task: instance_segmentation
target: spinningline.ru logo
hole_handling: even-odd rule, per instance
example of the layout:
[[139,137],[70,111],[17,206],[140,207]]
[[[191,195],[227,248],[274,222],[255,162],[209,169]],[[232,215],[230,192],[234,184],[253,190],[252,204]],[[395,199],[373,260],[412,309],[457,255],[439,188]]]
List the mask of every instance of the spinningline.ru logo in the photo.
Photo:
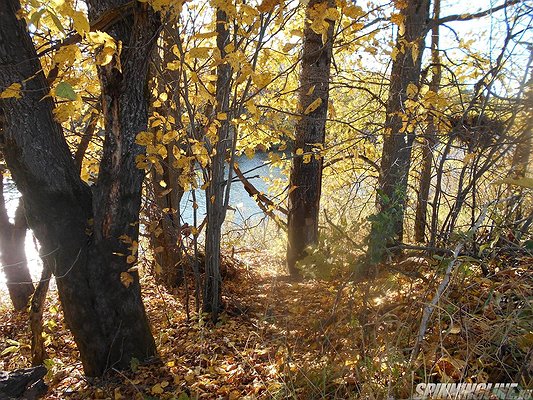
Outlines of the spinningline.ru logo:
[[532,400],[533,389],[521,389],[517,383],[419,383],[415,389],[415,396],[411,399],[416,400],[448,400],[493,400]]

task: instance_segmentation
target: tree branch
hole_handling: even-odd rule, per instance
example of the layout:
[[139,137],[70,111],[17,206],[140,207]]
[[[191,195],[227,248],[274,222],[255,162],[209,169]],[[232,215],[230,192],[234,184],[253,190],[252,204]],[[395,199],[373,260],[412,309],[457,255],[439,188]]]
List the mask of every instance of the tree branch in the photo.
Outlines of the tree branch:
[[[125,18],[131,14],[133,9],[134,1],[131,1],[113,9],[107,11],[103,14],[94,22],[90,24],[90,32],[99,31],[103,31],[108,27]],[[78,33],[71,35],[38,53],[37,56],[40,57],[52,51],[59,50],[61,47],[77,43],[82,40],[82,36]]]
[[512,0],[508,1],[505,1],[504,4],[482,11],[475,13],[460,14],[452,15],[438,19],[439,20],[432,20],[429,25],[430,28],[435,24],[441,25],[449,22],[460,21],[466,21],[481,18],[503,9],[509,6],[522,3],[524,0]]

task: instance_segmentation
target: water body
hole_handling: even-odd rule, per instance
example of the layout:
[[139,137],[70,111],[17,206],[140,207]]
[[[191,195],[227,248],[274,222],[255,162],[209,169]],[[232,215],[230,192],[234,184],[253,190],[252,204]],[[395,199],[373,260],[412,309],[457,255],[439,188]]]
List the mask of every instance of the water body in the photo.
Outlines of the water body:
[[[227,218],[239,223],[262,216],[262,212],[255,202],[246,191],[238,179],[234,177],[231,188],[229,205],[233,208],[228,211]],[[280,171],[269,167],[267,154],[259,153],[251,160],[245,156],[240,157],[236,160],[241,170],[252,184],[260,191],[268,192],[268,184],[265,178],[275,178],[280,177]],[[39,280],[42,269],[42,265],[32,232],[28,231],[26,237],[25,246],[29,269],[34,282]],[[5,198],[9,215],[13,219],[20,195],[11,181],[5,185]],[[181,216],[184,223],[193,224],[193,210],[192,193],[186,192],[181,203]],[[206,214],[205,192],[197,189],[196,194],[198,224],[202,221]],[[0,275],[0,290],[5,290],[5,277],[2,271]]]
[[[271,168],[268,162],[268,156],[264,153],[257,153],[254,158],[250,159],[245,156],[238,157],[236,161],[240,169],[248,180],[261,192],[268,193],[268,179],[278,178],[282,176],[278,168]],[[237,177],[233,174],[231,186],[229,206],[232,207],[228,210],[227,217],[229,218],[233,217],[234,221],[239,223],[263,214],[254,199],[250,197]],[[193,224],[193,197],[191,191],[184,194],[180,204],[181,210],[180,210],[183,223]],[[201,190],[196,190],[196,201],[198,206],[197,213],[198,225],[203,219],[206,215],[206,203],[205,192]],[[228,176],[228,171],[226,168],[226,176]]]

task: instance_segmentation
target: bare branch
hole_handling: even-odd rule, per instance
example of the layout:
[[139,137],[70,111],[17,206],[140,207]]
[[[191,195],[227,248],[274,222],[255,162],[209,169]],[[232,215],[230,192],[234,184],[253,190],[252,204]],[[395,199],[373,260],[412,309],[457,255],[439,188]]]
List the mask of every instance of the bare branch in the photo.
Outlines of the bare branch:
[[456,14],[441,18],[437,20],[432,20],[429,25],[430,29],[434,24],[441,25],[449,22],[460,21],[467,21],[484,17],[510,6],[522,3],[524,0],[512,0],[508,1],[505,1],[504,4],[482,11],[476,13]]

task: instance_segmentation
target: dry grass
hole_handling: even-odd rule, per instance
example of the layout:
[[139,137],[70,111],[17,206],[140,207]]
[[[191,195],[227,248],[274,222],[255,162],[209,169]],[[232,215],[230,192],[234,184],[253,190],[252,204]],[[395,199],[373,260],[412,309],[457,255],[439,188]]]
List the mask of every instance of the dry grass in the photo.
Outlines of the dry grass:
[[[172,295],[157,287],[150,277],[145,277],[143,293],[158,345],[160,360],[136,367],[134,372],[111,372],[106,378],[88,381],[84,378],[72,337],[62,322],[61,312],[54,293],[49,296],[49,306],[45,315],[48,353],[50,357],[48,381],[50,385],[49,399],[184,399],[188,398],[225,399],[248,399],[292,398],[296,399],[409,398],[416,383],[453,381],[492,382],[518,382],[523,388],[532,384],[532,283],[531,259],[524,259],[519,268],[505,269],[489,278],[481,278],[476,269],[465,264],[455,274],[452,284],[440,301],[424,341],[421,354],[413,365],[409,360],[423,305],[431,298],[439,279],[435,266],[424,264],[412,266],[416,273],[401,273],[386,267],[373,281],[345,282],[341,280],[292,282],[282,275],[279,264],[272,263],[266,254],[247,254],[246,258],[224,288],[227,310],[219,324],[212,326],[193,315],[188,321],[184,311],[184,290]],[[5,370],[27,367],[30,359],[28,326],[25,316],[5,310],[0,327],[0,340],[4,349],[9,346],[8,339],[21,343],[18,350],[0,357],[0,369]]]

